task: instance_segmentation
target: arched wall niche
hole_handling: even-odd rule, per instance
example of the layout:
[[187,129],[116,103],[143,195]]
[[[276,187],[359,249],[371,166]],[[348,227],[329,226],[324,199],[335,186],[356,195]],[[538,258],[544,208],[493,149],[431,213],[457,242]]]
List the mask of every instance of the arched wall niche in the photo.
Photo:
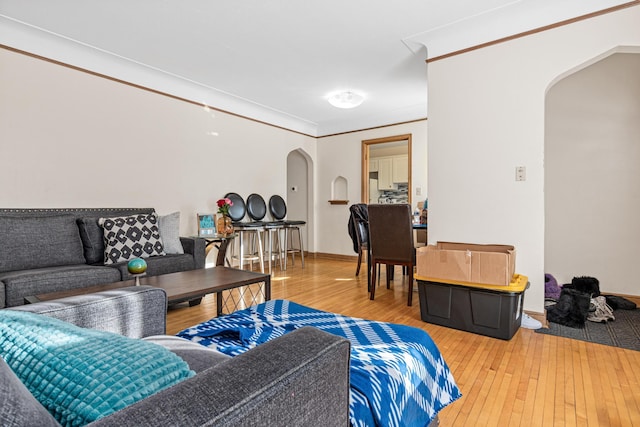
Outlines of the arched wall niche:
[[331,201],[348,201],[348,182],[346,178],[342,176],[338,176],[332,181],[331,188]]

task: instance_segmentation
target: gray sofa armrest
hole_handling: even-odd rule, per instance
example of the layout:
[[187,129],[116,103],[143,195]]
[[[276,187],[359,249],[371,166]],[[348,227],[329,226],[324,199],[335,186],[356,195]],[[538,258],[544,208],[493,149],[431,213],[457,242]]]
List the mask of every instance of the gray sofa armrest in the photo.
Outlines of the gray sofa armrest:
[[162,289],[146,286],[129,287],[35,303],[11,308],[13,310],[27,311],[41,314],[56,318],[82,327],[112,332],[134,338],[140,338],[148,336],[164,334],[166,330],[166,315],[167,301],[166,292]]
[[194,269],[200,269],[205,267],[206,252],[205,250],[206,246],[206,242],[204,239],[196,237],[180,237],[180,240],[183,247],[185,253],[191,254],[194,258]]
[[287,334],[214,366],[185,381],[91,424],[92,426],[125,425],[148,426],[197,426],[204,425],[227,426],[294,426],[312,425],[346,427],[349,423],[349,370],[350,344],[348,340],[307,326]]

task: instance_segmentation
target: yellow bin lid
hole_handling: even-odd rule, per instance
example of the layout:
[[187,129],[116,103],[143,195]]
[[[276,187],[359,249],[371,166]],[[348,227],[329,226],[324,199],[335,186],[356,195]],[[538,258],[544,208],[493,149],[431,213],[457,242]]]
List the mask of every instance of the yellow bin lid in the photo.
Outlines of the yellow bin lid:
[[505,286],[499,285],[493,285],[454,281],[443,279],[431,278],[415,274],[414,277],[416,281],[424,281],[457,285],[481,289],[514,293],[520,293],[527,289],[529,284],[528,277],[520,274],[514,274],[513,278],[509,285]]

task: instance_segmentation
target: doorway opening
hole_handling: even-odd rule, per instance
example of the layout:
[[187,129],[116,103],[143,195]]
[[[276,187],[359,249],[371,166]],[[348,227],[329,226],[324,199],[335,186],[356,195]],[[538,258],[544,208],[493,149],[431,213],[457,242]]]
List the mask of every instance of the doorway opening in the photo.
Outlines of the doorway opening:
[[386,204],[403,203],[411,204],[411,166],[412,162],[411,155],[412,134],[394,136],[367,140],[362,140],[362,202],[367,204],[378,203]]
[[290,152],[287,156],[287,190],[286,194],[287,212],[287,218],[293,220],[303,220],[307,222],[306,226],[301,229],[304,250],[312,252],[315,244],[313,233],[309,230],[313,230],[314,219],[313,200],[313,162],[310,156],[302,149],[297,149]]
[[566,283],[576,276],[595,276],[607,292],[637,296],[638,290],[634,282],[628,280],[629,268],[636,262],[637,238],[640,233],[640,224],[636,218],[640,203],[640,174],[637,165],[640,160],[640,146],[638,138],[640,134],[640,49],[633,52],[614,49],[572,70],[554,82],[547,92],[545,103],[545,134],[544,159],[545,235],[544,266],[545,272],[553,275],[559,283]]

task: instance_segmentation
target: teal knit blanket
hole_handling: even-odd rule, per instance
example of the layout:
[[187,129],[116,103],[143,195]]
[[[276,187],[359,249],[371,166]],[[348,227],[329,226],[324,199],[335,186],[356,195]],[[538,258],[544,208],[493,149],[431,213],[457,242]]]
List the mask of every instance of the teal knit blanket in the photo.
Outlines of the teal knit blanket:
[[101,418],[173,385],[195,374],[181,358],[159,345],[106,332],[86,329],[49,317],[33,313],[9,310],[0,310],[0,354],[33,395],[64,426],[80,426]]

